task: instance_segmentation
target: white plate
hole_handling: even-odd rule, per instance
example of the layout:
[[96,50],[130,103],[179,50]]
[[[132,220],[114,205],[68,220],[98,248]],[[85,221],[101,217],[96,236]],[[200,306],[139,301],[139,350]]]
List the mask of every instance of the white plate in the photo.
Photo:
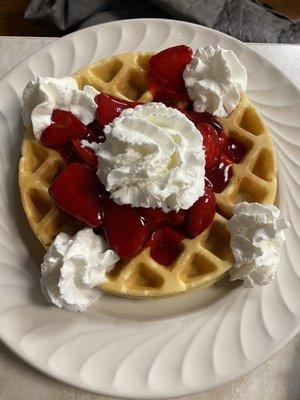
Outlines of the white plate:
[[[300,325],[300,308],[299,303],[300,281],[299,211],[300,185],[299,91],[283,74],[267,61],[242,43],[216,31],[192,24],[168,20],[143,19],[114,22],[93,27],[69,35],[40,50],[10,72],[0,83],[0,178],[1,194],[0,217],[0,337],[11,349],[30,364],[52,377],[93,392],[129,398],[160,398],[190,394],[211,388],[238,377],[268,359],[295,335]],[[17,167],[23,131],[20,115],[20,96],[27,81],[37,75],[57,77],[70,74],[79,68],[103,57],[126,51],[154,51],[182,43],[195,47],[211,44],[233,49],[247,67],[249,75],[248,96],[261,111],[271,130],[277,149],[279,169],[279,183],[278,204],[283,214],[291,221],[292,227],[288,233],[277,279],[267,287],[247,290],[226,280],[205,291],[171,299],[142,301],[128,300],[105,296],[85,314],[72,314],[47,305],[40,292],[38,267],[42,256],[42,250],[28,226],[21,207],[17,184]]]

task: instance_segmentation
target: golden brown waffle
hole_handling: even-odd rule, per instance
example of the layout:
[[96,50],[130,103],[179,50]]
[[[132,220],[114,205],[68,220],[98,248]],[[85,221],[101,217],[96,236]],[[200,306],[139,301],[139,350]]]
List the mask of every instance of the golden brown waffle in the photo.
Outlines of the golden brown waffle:
[[21,149],[22,155],[19,165],[19,183],[23,207],[30,225],[38,240],[42,243],[45,248],[48,248],[59,231],[71,234],[76,232],[78,228],[71,220],[56,207],[49,195],[48,189],[56,176],[64,167],[64,161],[58,152],[45,147],[34,138],[31,127],[26,130]]
[[[220,120],[224,127],[227,135],[244,145],[247,151],[241,163],[233,166],[233,175],[229,184],[223,192],[216,195],[218,211],[211,225],[201,234],[192,240],[186,239],[182,242],[182,251],[172,266],[167,268],[156,263],[150,256],[148,248],[129,261],[120,260],[113,271],[109,273],[107,282],[100,287],[105,291],[117,295],[138,297],[142,298],[168,296],[210,286],[232,267],[233,259],[229,244],[230,236],[225,227],[226,222],[232,213],[232,206],[239,201],[255,201],[266,204],[274,202],[276,191],[276,166],[275,153],[270,135],[260,115],[244,94],[238,106],[228,118]],[[57,174],[63,167],[63,160],[58,153],[43,146],[33,138],[31,130],[27,130],[22,147],[22,155],[19,168],[19,182],[23,205],[30,224],[39,241],[47,248],[59,232],[73,233],[79,228],[54,205],[48,193],[49,186]],[[77,80],[79,87],[89,84],[99,90],[123,99],[147,102],[153,100],[148,88],[147,73],[148,63],[151,53],[128,53],[104,59],[79,71],[73,75]]]
[[276,195],[277,183],[277,168],[275,151],[270,133],[261,116],[255,108],[249,101],[245,94],[241,99],[238,106],[229,117],[219,119],[223,126],[227,135],[245,147],[247,154],[243,157],[242,162],[233,166],[233,175],[226,189],[221,193],[216,195],[216,199],[217,205],[221,214],[228,218],[232,216],[232,209],[233,205],[242,201],[255,202],[263,204],[273,204]]
[[98,90],[125,100],[147,102],[152,101],[152,96],[148,90],[148,78],[147,80],[148,61],[152,54],[153,53],[127,53],[103,59],[96,63],[88,66],[76,72],[73,76],[77,81],[78,85],[81,90],[86,85],[94,86]]

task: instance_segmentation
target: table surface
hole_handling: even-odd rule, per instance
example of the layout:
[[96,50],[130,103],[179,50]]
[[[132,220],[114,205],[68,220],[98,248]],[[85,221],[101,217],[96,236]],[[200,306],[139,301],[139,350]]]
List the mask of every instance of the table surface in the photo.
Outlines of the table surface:
[[[24,36],[26,35],[31,36],[61,36],[67,33],[53,26],[48,22],[31,21],[24,19],[24,14],[29,1],[30,0],[15,0],[11,1],[5,0],[0,0],[0,35],[11,36],[11,35]],[[264,4],[275,11],[291,18],[300,18],[300,4],[299,0],[258,0],[260,3]],[[70,31],[74,31],[74,28],[69,30]]]
[[[300,400],[300,333],[290,343],[271,359],[250,373],[235,381],[214,390],[184,399],[197,400]],[[53,380],[36,371],[20,360],[0,342],[0,400],[89,400],[107,400],[109,398],[88,393]],[[0,52],[2,56],[0,60],[0,79],[4,76],[10,69],[36,50],[56,39],[48,38],[0,37]],[[286,74],[296,85],[300,88],[300,45],[256,44],[249,44],[249,46],[267,58]]]

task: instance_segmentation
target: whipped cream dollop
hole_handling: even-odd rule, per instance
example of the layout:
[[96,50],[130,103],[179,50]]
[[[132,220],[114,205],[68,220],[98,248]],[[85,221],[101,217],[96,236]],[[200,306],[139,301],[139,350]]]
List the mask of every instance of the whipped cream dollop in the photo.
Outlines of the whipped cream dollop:
[[232,280],[240,279],[244,281],[244,287],[249,288],[258,285],[266,285],[274,279],[276,272],[276,268],[279,263],[281,248],[285,240],[285,230],[291,226],[286,219],[280,216],[280,211],[275,205],[264,205],[257,203],[251,203],[243,202],[234,206],[232,218],[227,223],[227,229],[231,234],[231,240],[230,244],[235,260],[235,265],[229,272]]
[[48,127],[51,123],[51,117],[54,109],[58,109],[72,112],[78,118],[86,125],[90,123],[94,120],[97,107],[94,98],[99,92],[91,86],[87,85],[81,91],[78,87],[76,80],[71,77],[66,77],[57,79],[48,77],[37,77],[36,80],[30,80],[23,92],[23,103],[22,114],[23,122],[26,127],[32,123],[34,136],[39,140],[44,129]]
[[183,76],[189,97],[193,100],[193,107],[196,112],[208,112],[219,117],[227,117],[238,104],[240,99],[241,93],[246,91],[247,85],[247,72],[245,66],[242,65],[233,51],[223,49],[219,46],[214,47],[210,45],[203,48],[197,49],[192,58],[192,61],[186,67],[183,73]]
[[101,236],[95,234],[91,228],[84,228],[72,237],[65,233],[59,233],[45,255],[41,268],[41,288],[47,300],[60,308],[64,308],[70,311],[85,311],[89,305],[96,301],[102,292],[96,287],[106,281],[106,272],[112,269],[119,258],[113,250],[109,249],[107,244]]
[[97,153],[99,163],[98,176],[115,202],[119,204],[129,204],[134,207],[143,207],[162,208],[165,213],[171,210],[188,209],[204,192],[205,157],[202,145],[202,136],[192,122],[182,113],[176,109],[167,107],[161,103],[149,103],[125,110],[110,124],[104,127],[106,141],[100,144]]

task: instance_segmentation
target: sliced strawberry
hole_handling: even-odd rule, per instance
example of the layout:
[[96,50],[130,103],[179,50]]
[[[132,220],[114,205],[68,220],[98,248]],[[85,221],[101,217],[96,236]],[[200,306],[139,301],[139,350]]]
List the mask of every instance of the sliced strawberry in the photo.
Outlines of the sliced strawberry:
[[191,101],[186,91],[179,92],[168,88],[167,86],[159,85],[156,81],[150,80],[150,84],[149,89],[153,97],[153,101],[157,102],[161,102],[168,106],[173,106],[177,108],[184,109],[191,103]]
[[191,62],[192,56],[192,49],[189,47],[184,45],[174,46],[175,47],[168,48],[152,56],[149,61],[149,70],[151,75],[156,79],[164,86],[170,89],[177,91],[183,91],[185,87],[183,78],[182,74],[187,64]]
[[153,209],[154,208],[145,208],[139,207],[141,208],[136,208],[137,212],[143,217],[148,225],[151,229],[155,229],[167,221],[167,215],[169,214],[164,213],[161,209],[157,208]]
[[174,211],[169,212],[167,215],[168,219],[168,223],[173,226],[177,226],[182,224],[184,222],[185,214],[183,210],[179,210],[178,212]]
[[102,222],[101,215],[102,210],[101,208],[100,197],[98,189],[98,179],[94,171],[88,166],[78,163],[72,163],[67,165],[61,173],[54,180],[49,189],[49,193],[58,207],[87,226],[95,228],[100,226]]
[[101,128],[110,123],[117,117],[119,116],[122,111],[129,108],[133,108],[138,105],[143,104],[140,102],[132,102],[120,99],[117,98],[104,93],[100,93],[100,94],[96,96],[95,100],[98,106],[97,112],[96,114],[97,120]]
[[150,254],[152,258],[160,264],[166,266],[170,266],[176,259],[182,251],[180,244],[180,242],[184,239],[184,235],[170,227],[166,226],[161,229],[157,230],[152,234],[150,244]]
[[118,255],[123,258],[132,256],[142,249],[148,238],[149,232],[147,227],[143,220],[134,209],[127,205],[120,205],[109,199],[104,200],[104,217],[103,224],[106,237],[112,249],[117,252]]
[[91,148],[83,146],[79,140],[72,140],[71,143],[71,147],[76,155],[79,161],[85,164],[90,167],[94,170],[97,170],[98,165],[98,161],[94,151]]
[[193,121],[196,126],[200,123],[203,122],[208,124],[212,126],[215,130],[217,134],[221,150],[222,149],[224,149],[227,143],[227,137],[224,131],[222,126],[213,115],[207,112],[205,112],[199,113],[192,110],[191,110],[187,112],[187,116]]
[[182,224],[184,220],[184,211],[182,210],[165,213],[159,208],[142,208],[135,208],[141,216],[145,219],[149,227],[154,230],[161,226],[165,224],[170,224],[168,225],[176,226]]
[[234,163],[239,163],[242,159],[246,152],[246,151],[245,147],[241,144],[237,142],[232,139],[230,139],[229,138],[228,143],[224,152],[226,154],[231,158]]
[[44,146],[55,149],[59,148],[63,146],[68,143],[72,139],[78,139],[82,138],[87,134],[86,127],[74,114],[70,112],[57,109],[53,111],[52,118],[52,124],[45,129],[42,133],[41,137],[41,141]]
[[205,152],[205,157],[206,163],[205,167],[207,171],[208,170],[212,168],[217,162],[220,155],[220,151],[221,151],[219,143],[218,136],[214,128],[210,125],[207,123],[201,122],[197,124],[197,128],[200,132],[203,138],[203,145]]
[[215,198],[213,190],[210,186],[206,186],[204,195],[197,200],[192,207],[187,210],[184,224],[185,232],[189,238],[194,238],[206,229],[211,223],[214,217],[216,209],[215,204]]
[[211,169],[206,172],[206,177],[210,182],[215,193],[221,193],[225,189],[228,184],[230,179],[232,176],[232,166],[233,160],[226,154],[221,154],[218,163]]

